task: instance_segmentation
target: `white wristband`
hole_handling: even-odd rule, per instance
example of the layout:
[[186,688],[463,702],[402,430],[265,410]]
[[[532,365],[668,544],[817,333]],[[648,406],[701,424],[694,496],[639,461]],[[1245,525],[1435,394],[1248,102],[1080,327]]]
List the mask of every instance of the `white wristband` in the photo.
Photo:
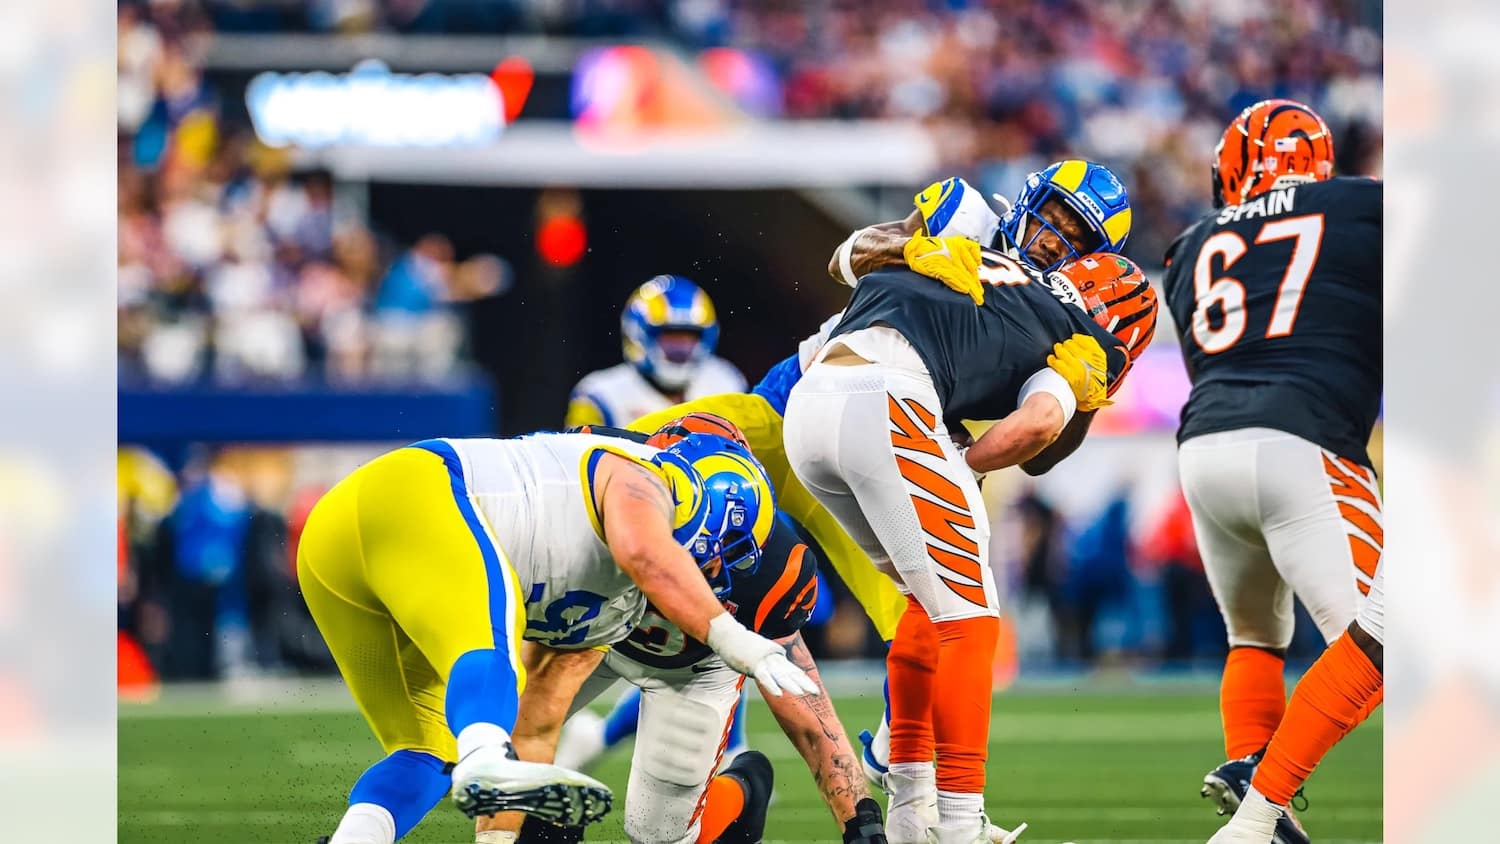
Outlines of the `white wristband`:
[[844,283],[852,288],[857,287],[858,280],[853,271],[851,261],[851,253],[855,242],[866,230],[862,228],[853,232],[838,248],[837,253],[841,278]]
[[1045,367],[1032,375],[1023,385],[1018,396],[1018,407],[1024,404],[1032,395],[1043,393],[1051,394],[1058,402],[1063,412],[1065,425],[1070,421],[1077,409],[1077,400],[1066,379],[1049,367]]
[[780,647],[745,627],[727,611],[710,620],[705,642],[730,668],[742,674],[751,674],[755,669],[755,665],[769,654],[781,651]]

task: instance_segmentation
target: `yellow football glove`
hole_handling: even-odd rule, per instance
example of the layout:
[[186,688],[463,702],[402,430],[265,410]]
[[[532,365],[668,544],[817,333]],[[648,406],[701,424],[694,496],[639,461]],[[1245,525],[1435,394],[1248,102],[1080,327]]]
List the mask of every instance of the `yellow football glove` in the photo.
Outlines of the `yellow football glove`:
[[1108,362],[1105,351],[1097,340],[1089,334],[1077,333],[1068,339],[1054,345],[1054,353],[1047,358],[1047,365],[1067,381],[1075,396],[1078,411],[1088,412],[1113,404],[1107,397],[1108,388],[1107,379]]
[[919,235],[910,238],[904,248],[904,256],[909,267],[920,274],[936,279],[951,289],[969,296],[977,306],[984,304],[985,285],[979,278],[978,272],[981,262],[981,250],[978,243],[963,237],[935,237]]

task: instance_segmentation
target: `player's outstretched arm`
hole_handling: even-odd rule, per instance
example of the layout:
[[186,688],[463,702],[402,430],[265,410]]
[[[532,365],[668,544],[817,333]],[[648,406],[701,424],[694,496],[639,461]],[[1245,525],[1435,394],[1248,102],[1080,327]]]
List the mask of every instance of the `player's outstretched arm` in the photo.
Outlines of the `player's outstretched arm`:
[[735,671],[753,677],[774,696],[785,690],[797,695],[812,693],[818,688],[787,659],[783,647],[747,629],[722,607],[692,558],[672,537],[672,504],[664,483],[639,463],[608,454],[600,462],[596,501],[602,520],[606,542],[619,568],[630,576],[654,607],[686,634],[707,644]]
[[826,803],[841,827],[856,815],[856,803],[870,796],[856,754],[819,677],[817,667],[799,631],[778,641],[785,645],[792,663],[802,669],[817,686],[815,693],[800,697],[766,697],[767,704],[786,735],[805,760]]
[[1057,439],[1032,458],[1021,463],[1022,470],[1028,475],[1039,476],[1046,473],[1074,452],[1086,438],[1092,419],[1097,411],[1078,411],[1067,424]]
[[688,552],[672,538],[673,505],[664,483],[645,467],[622,457],[606,455],[598,467],[600,477],[595,493],[607,544],[618,566],[629,576],[658,610],[688,635],[703,642],[707,638],[711,619],[726,612]]
[[968,465],[975,472],[983,473],[1021,464],[1035,457],[1056,440],[1068,421],[1063,408],[1057,397],[1048,392],[1040,392],[1027,397],[1017,409],[986,431],[965,453]]
[[828,272],[835,281],[854,287],[858,278],[881,269],[906,266],[904,251],[908,240],[921,229],[923,222],[921,213],[915,210],[903,220],[878,224],[856,231],[837,249],[829,261]]

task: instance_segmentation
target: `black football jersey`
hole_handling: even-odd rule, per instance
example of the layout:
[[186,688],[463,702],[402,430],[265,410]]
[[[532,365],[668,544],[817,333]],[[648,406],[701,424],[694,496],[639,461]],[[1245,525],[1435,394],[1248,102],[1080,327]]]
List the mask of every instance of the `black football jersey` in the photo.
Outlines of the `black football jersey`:
[[1382,181],[1342,177],[1268,192],[1248,202],[1220,209],[1191,226],[1169,247],[1164,287],[1193,386],[1181,419],[1178,442],[1213,432],[1253,427],[1271,428],[1299,436],[1368,467],[1367,444],[1379,410],[1382,387]]
[[1055,285],[1042,274],[990,250],[985,250],[981,278],[988,283],[984,305],[976,307],[969,297],[908,269],[883,270],[862,277],[839,324],[833,330],[831,338],[880,324],[894,328],[915,348],[933,379],[946,423],[950,429],[962,420],[999,420],[1016,409],[1020,391],[1026,380],[1043,367],[1055,344],[1077,333],[1093,334],[1107,353],[1109,382],[1112,387],[1128,368],[1128,358],[1119,341],[1087,315],[1076,290],[1064,281]]
[[[796,633],[807,622],[817,598],[817,556],[801,539],[789,521],[778,513],[756,570],[749,574],[732,572],[725,607],[742,624],[768,638],[777,639]],[[696,663],[712,654],[708,646],[687,635],[648,605],[645,616],[626,639],[613,645],[615,651],[641,664],[660,669],[680,668]]]
[[[807,621],[816,602],[818,556],[800,537],[792,520],[778,512],[754,573],[732,572],[725,607],[742,624],[768,638],[779,639],[797,632]],[[711,655],[708,646],[688,636],[648,605],[645,616],[626,639],[613,645],[614,650],[635,661],[654,668],[669,669],[689,666]],[[649,435],[625,429],[602,426],[580,426],[567,432],[619,437],[644,444]]]

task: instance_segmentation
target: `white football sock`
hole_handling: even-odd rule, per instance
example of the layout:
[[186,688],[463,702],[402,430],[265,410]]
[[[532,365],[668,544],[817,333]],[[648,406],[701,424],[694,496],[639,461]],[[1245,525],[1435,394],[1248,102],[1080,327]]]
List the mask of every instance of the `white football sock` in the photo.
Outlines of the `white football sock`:
[[467,757],[470,753],[483,747],[494,745],[504,745],[510,741],[510,736],[506,730],[495,724],[483,722],[476,722],[462,729],[456,737],[457,741],[458,757],[460,761]]
[[984,815],[984,797],[982,793],[961,793],[939,790],[937,800],[940,823],[944,826],[959,826],[973,823]]
[[916,762],[914,763],[894,763],[889,766],[889,772],[894,775],[913,780],[928,780],[935,783],[935,767],[933,763],[927,762]]
[[518,839],[518,833],[510,831],[489,830],[477,832],[475,840],[476,844],[514,844]]
[[330,840],[330,844],[394,844],[396,831],[394,819],[390,812],[385,808],[373,803],[356,803],[349,807]]
[[1274,834],[1276,823],[1283,814],[1284,808],[1272,803],[1252,786],[1230,822],[1258,832],[1264,831],[1268,836]]

